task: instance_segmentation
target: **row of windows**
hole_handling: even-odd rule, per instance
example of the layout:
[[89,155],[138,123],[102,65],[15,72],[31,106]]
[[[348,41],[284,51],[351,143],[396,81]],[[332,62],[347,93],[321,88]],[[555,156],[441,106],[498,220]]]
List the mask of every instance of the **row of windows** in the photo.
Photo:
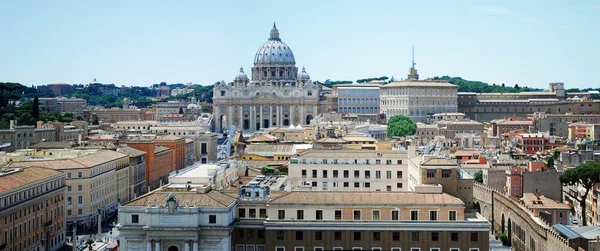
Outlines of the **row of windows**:
[[[434,232],[426,233],[418,232],[410,232],[412,242],[419,242],[423,240],[422,237],[426,237],[425,241],[440,242],[440,232]],[[377,242],[382,240],[382,232],[371,232],[371,236],[367,236],[364,236],[363,232],[357,231],[352,232],[352,241],[361,241],[366,240],[370,237],[370,240]],[[295,241],[302,241],[311,237],[305,237],[305,231],[295,231]],[[344,241],[342,231],[336,231],[333,235],[332,241]],[[459,242],[460,232],[450,232],[450,242]],[[322,241],[324,240],[322,231],[315,231],[312,239],[316,241]],[[470,242],[479,242],[479,233],[475,232],[470,232]],[[392,232],[392,241],[401,241],[401,232]],[[284,231],[276,231],[276,240],[285,240],[285,235]],[[243,238],[244,229],[238,229],[238,235]],[[247,234],[252,231],[245,230],[246,238],[253,238],[253,235]],[[259,239],[262,231],[262,238],[264,238],[264,230],[259,230]]]
[[[310,182],[311,181],[302,181],[301,185],[305,186],[318,187],[318,182],[314,181]],[[323,190],[328,190],[329,184],[328,182],[322,182],[322,186]],[[350,182],[341,182],[344,188],[349,188],[350,186]],[[371,183],[369,182],[364,182],[363,185],[364,188],[371,188]],[[335,181],[337,182],[332,182],[332,187],[334,188],[338,188],[340,183],[340,182]],[[356,188],[360,188],[361,186],[360,187],[361,182],[353,182],[353,187]],[[401,189],[403,188],[403,184],[401,183],[396,183],[396,187],[397,189]],[[387,185],[386,187],[386,191],[392,191],[392,185]],[[380,189],[376,189],[376,191],[380,191]]]
[[380,109],[377,107],[340,107],[339,109],[338,107],[338,112],[343,113],[375,113]]
[[[313,169],[311,172],[311,178],[329,178],[328,174],[328,170],[321,170],[321,176],[318,175],[318,170]],[[367,179],[371,179],[371,170],[364,170],[364,174],[362,178]],[[375,174],[374,179],[382,179],[382,172],[378,170],[373,173]],[[360,172],[359,170],[354,170],[353,174],[353,178],[357,179],[361,178]],[[332,178],[339,178],[339,170],[332,170]],[[350,170],[343,170],[343,178],[350,178]],[[403,171],[396,171],[396,179],[402,179],[403,175]],[[307,178],[307,169],[302,169],[301,174],[302,178]],[[386,179],[392,179],[392,171],[386,171]]]
[[28,200],[31,198],[36,197],[41,194],[51,191],[58,187],[62,186],[62,179],[57,179],[57,180],[38,186],[34,188],[31,188],[26,191],[22,191],[18,193],[14,193],[11,195],[2,198],[0,208],[10,207],[11,206]]
[[[384,220],[398,221],[402,220],[400,216],[400,210],[390,210],[390,219],[381,219],[381,210],[372,210],[372,214],[370,219],[362,219],[362,210],[352,210],[352,220],[371,220],[375,221]],[[421,220],[438,221],[438,210],[430,210],[428,219],[421,219],[419,214],[420,210],[410,210],[410,221],[417,221]],[[448,221],[457,221],[457,211],[451,210],[453,211],[448,211]],[[304,214],[305,210],[296,210],[295,220],[305,220]],[[334,220],[343,220],[343,210],[334,210]],[[315,210],[315,220],[323,220],[323,210]],[[278,214],[277,218],[282,220],[286,219],[286,210],[278,210]],[[261,218],[267,218],[266,209],[260,209]],[[240,207],[239,211],[240,218],[244,218],[240,215],[245,215],[245,209],[241,208]],[[254,218],[252,212],[256,213],[255,209],[250,209],[250,218]]]
[[[308,160],[306,159],[301,159],[301,164],[329,164],[327,163],[334,164],[345,164],[343,165],[351,164],[368,165],[372,164],[379,165],[383,163],[380,159],[376,159],[373,163],[372,159],[361,159],[363,160],[355,159],[352,160],[346,159],[340,161],[337,159],[333,159],[330,161],[327,159],[319,159],[321,160],[315,159]],[[386,165],[390,165],[394,164],[401,165],[404,161],[396,159],[394,162],[394,159],[385,159],[385,163]],[[381,153],[378,153],[378,156],[381,156]]]
[[[235,251],[264,251],[264,246],[260,245],[256,245],[256,250],[254,245],[236,245]],[[353,247],[350,249],[346,249],[343,247],[333,247],[333,250],[365,250],[380,251],[384,250],[380,247],[373,247],[370,249],[364,249],[361,247]],[[306,251],[304,246],[295,246],[293,251]],[[426,249],[422,249],[418,247],[411,247],[409,251],[427,251]],[[323,251],[325,250],[324,247],[315,247],[312,249],[306,249],[306,250]],[[285,251],[285,247],[279,246],[275,247],[275,251]],[[389,251],[402,251],[400,247],[392,247]],[[429,251],[441,251],[441,248],[430,248]],[[450,248],[449,251],[460,251],[460,248]],[[479,251],[479,248],[471,248],[467,251]]]
[[381,91],[381,95],[388,95],[392,96],[399,95],[415,95],[428,96],[451,95],[457,95],[456,91],[454,90],[445,89],[441,88],[428,88],[416,89],[412,88],[408,89],[406,88],[392,89],[386,88],[382,90]]

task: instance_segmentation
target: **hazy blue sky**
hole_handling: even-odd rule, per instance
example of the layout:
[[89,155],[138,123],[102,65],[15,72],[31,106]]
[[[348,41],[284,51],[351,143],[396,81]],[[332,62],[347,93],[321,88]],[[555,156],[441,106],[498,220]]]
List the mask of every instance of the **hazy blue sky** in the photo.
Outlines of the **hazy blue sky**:
[[157,82],[211,84],[218,80],[232,81],[241,64],[249,72],[256,50],[268,37],[273,21],[277,22],[281,37],[293,50],[298,67],[305,66],[313,80],[347,80],[383,76],[405,77],[410,66],[411,45],[415,45],[417,68],[422,78],[447,75],[482,81],[534,87],[546,87],[549,81],[564,81],[567,87],[598,87],[597,74],[600,67],[600,1],[580,1],[375,1],[321,1],[113,1],[40,1],[0,1],[0,13],[4,20],[0,24],[0,81],[20,82],[25,85],[55,83],[89,83],[95,78],[101,82],[119,85],[149,85]]

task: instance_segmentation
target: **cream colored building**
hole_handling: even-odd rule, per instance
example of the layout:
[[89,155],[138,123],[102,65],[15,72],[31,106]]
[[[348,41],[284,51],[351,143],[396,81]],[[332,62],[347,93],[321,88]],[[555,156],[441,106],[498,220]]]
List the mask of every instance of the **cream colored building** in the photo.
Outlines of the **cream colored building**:
[[227,130],[232,126],[236,126],[245,132],[252,132],[273,126],[306,125],[317,116],[319,107],[320,85],[314,84],[304,69],[299,73],[293,53],[288,45],[281,41],[278,30],[274,25],[271,31],[269,40],[260,47],[255,56],[250,79],[241,68],[233,83],[222,82],[214,86],[214,110],[215,125],[216,131]]
[[190,167],[171,173],[169,177],[169,185],[166,186],[166,190],[171,188],[175,189],[189,186],[193,187],[200,186],[209,186],[216,190],[222,190],[227,188],[237,180],[238,180],[238,168],[241,163],[236,161],[231,161],[229,162],[220,162],[216,164],[203,164],[198,162]]
[[383,84],[374,81],[364,84],[347,84],[335,85],[333,88],[333,94],[338,96],[337,103],[339,113],[350,113],[371,114],[375,114],[379,113],[380,100],[380,87]]
[[64,198],[65,190],[65,178],[64,173],[51,169],[36,167],[29,167],[25,168],[11,168],[3,169],[0,173],[0,218],[2,222],[0,226],[0,250],[59,250],[64,244],[66,239],[65,208]]
[[129,159],[128,155],[109,150],[41,150],[34,156],[29,156],[27,160],[9,163],[8,167],[21,167],[38,166],[63,171],[66,176],[66,208],[67,226],[75,222],[86,229],[95,225],[98,213],[104,213],[115,210],[119,201],[126,202],[129,197]]
[[459,198],[465,203],[468,208],[473,207],[473,190],[474,179],[460,168],[457,163],[445,158],[437,156],[420,155],[420,156],[411,157],[408,162],[408,191],[415,191],[436,189],[435,186],[441,186],[443,192]]
[[416,70],[413,65],[408,76],[408,80],[395,82],[384,85],[380,87],[380,110],[388,118],[395,115],[404,115],[409,116],[414,122],[427,122],[428,116],[440,113],[456,113],[458,108],[457,95],[458,86],[451,84],[446,81],[426,80],[418,80],[418,75]]
[[303,152],[292,158],[288,167],[288,185],[294,190],[303,190],[322,191],[326,190],[337,191],[407,191],[407,168],[408,152],[400,150],[381,151],[373,150],[322,150],[312,149]]

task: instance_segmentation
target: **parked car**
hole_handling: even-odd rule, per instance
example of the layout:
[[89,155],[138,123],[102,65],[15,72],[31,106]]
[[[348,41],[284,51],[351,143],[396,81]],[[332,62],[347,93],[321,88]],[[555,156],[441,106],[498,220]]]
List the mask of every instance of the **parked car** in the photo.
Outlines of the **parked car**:
[[579,223],[577,218],[573,218],[571,222],[572,224],[577,225],[579,224],[577,223]]
[[86,249],[88,246],[86,243],[81,243],[83,244],[80,244],[77,248],[78,251],[82,251]]

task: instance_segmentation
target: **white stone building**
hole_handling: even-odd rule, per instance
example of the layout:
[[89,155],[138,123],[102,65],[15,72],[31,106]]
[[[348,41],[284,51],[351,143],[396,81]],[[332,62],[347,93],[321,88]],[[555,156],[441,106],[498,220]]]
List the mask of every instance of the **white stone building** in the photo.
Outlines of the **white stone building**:
[[406,191],[408,182],[406,173],[407,169],[408,152],[401,150],[389,150],[385,151],[367,150],[322,150],[312,149],[299,154],[291,160],[288,169],[288,180],[292,190],[306,190],[321,191],[325,190],[336,191]]
[[427,80],[423,81],[413,80],[408,80],[388,84],[381,87],[381,112],[385,114],[387,118],[396,115],[405,115],[410,117],[416,122],[427,122],[427,116],[439,113],[452,113],[457,112],[457,86],[444,81],[433,81]]
[[172,193],[164,190],[156,190],[120,207],[119,212],[119,223],[117,227],[120,232],[120,249],[131,251],[197,251],[202,250],[212,251],[231,250],[233,225],[235,217],[236,198],[216,191],[212,191],[205,193],[201,191],[193,191]]
[[380,99],[380,87],[383,83],[374,81],[366,84],[343,84],[334,86],[333,94],[338,96],[337,103],[338,101],[338,113],[345,113],[374,114],[379,113]]
[[308,73],[303,69],[299,72],[292,52],[288,45],[281,41],[278,30],[274,25],[271,31],[269,40],[260,47],[256,53],[250,79],[241,68],[233,83],[222,82],[214,87],[213,107],[216,131],[220,131],[235,126],[246,132],[252,132],[273,126],[306,125],[318,115],[320,85],[313,84]]

